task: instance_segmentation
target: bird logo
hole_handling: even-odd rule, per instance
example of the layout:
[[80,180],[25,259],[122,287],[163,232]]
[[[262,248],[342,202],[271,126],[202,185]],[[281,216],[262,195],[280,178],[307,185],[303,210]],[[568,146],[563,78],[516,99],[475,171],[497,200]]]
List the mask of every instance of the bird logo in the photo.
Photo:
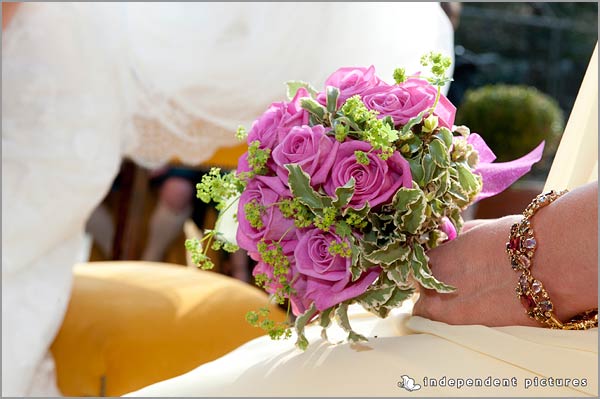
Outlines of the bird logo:
[[418,390],[420,390],[422,385],[416,384],[414,379],[406,375],[401,375],[402,380],[397,383],[398,387],[403,388],[408,391],[410,392]]

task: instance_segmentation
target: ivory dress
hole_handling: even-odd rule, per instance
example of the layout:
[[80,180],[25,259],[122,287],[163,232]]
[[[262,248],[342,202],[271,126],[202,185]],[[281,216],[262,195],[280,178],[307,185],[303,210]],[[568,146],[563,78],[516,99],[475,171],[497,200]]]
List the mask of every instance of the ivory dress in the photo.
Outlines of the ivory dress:
[[[272,341],[266,336],[253,340],[221,358],[178,377],[148,387],[127,396],[337,396],[427,396],[431,397],[454,396],[598,396],[598,328],[582,331],[565,331],[521,326],[492,328],[478,325],[454,326],[418,317],[411,317],[412,303],[408,302],[384,321],[358,308],[353,308],[352,323],[357,332],[369,337],[369,342],[360,345],[332,344],[320,339],[320,328],[311,325],[307,329],[307,336],[311,344],[306,353],[294,348],[294,337],[286,341]],[[596,47],[547,182],[547,188],[572,188],[597,179],[598,101],[598,68]],[[344,335],[340,330],[332,329],[332,342],[343,339]]]
[[328,75],[340,66],[375,66],[382,79],[392,81],[393,68],[404,65],[408,71],[417,71],[420,52],[432,50],[453,54],[452,25],[436,3],[115,3],[23,3],[2,35],[2,392],[4,396],[56,395],[52,358],[46,353],[62,321],[70,293],[72,266],[88,257],[84,228],[87,218],[109,190],[124,155],[144,166],[157,166],[176,156],[185,163],[196,164],[209,158],[217,147],[236,144],[233,133],[239,124],[248,125],[272,102],[285,98],[285,81],[292,79],[308,81],[320,88]]

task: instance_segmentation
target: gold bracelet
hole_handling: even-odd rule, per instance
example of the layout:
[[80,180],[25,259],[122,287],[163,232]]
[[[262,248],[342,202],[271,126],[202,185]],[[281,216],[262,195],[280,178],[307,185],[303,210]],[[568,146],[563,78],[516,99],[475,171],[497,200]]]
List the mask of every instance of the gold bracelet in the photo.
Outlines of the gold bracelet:
[[521,273],[517,285],[516,292],[529,317],[552,328],[570,330],[580,330],[598,327],[598,308],[590,309],[575,316],[563,323],[554,314],[555,308],[541,281],[534,278],[531,273],[533,259],[537,246],[537,242],[534,235],[531,219],[538,210],[550,204],[567,192],[567,189],[559,192],[551,191],[545,194],[538,195],[527,207],[523,213],[524,219],[512,225],[508,242],[506,244],[506,248],[513,270]]

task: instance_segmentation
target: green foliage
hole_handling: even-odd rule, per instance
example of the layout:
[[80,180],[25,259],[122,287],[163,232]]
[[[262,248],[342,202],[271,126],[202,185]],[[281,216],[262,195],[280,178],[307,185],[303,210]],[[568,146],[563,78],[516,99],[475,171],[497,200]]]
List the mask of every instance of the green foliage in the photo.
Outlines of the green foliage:
[[271,149],[268,148],[264,149],[259,148],[261,144],[259,140],[255,140],[249,145],[248,152],[248,163],[254,175],[261,175],[265,174],[267,170],[266,165],[270,157]]
[[247,132],[245,128],[245,127],[240,125],[237,130],[235,135],[238,140],[242,141],[246,139],[247,137]]
[[224,174],[221,174],[221,168],[212,167],[208,173],[202,176],[201,182],[196,185],[197,193],[197,197],[206,203],[215,202],[217,210],[223,210],[227,205],[231,199],[237,197],[242,191],[244,186],[233,172]]
[[204,270],[208,270],[213,268],[214,264],[210,258],[206,253],[206,249],[204,249],[201,241],[197,239],[187,239],[185,242],[185,247],[190,254],[193,263]]
[[490,85],[477,89],[467,91],[464,99],[457,112],[457,123],[468,125],[472,131],[478,132],[498,157],[498,161],[507,161],[523,155],[537,146],[542,140],[546,140],[545,157],[554,155],[564,127],[564,119],[563,114],[556,101],[532,87],[503,85]]
[[256,311],[248,311],[245,317],[247,322],[251,325],[262,329],[274,340],[291,337],[291,331],[289,323],[285,322],[276,322],[269,318],[270,311],[266,306]]
[[396,68],[393,73],[393,77],[396,84],[400,84],[406,81],[407,79],[406,71],[405,68]]
[[[399,132],[394,129],[394,124],[391,118],[377,119],[378,112],[368,109],[362,101],[358,94],[346,100],[340,110],[341,118],[337,119],[341,123],[348,123],[350,134],[354,133],[355,138],[371,143],[372,151],[377,151],[377,155],[384,160],[388,159],[393,153],[394,149],[394,144],[399,137]],[[369,161],[364,152],[356,151],[355,155],[359,163],[368,165]]]

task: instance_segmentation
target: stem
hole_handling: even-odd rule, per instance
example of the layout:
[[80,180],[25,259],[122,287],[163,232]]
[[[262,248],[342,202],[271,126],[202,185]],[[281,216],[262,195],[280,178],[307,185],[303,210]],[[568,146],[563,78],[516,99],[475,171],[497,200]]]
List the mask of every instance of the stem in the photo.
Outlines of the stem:
[[433,114],[438,103],[441,95],[441,86],[438,86],[437,89],[436,97],[434,103],[430,109],[430,114]]
[[281,242],[284,237],[294,228],[296,227],[294,226],[290,227],[289,227],[279,240],[278,239],[277,243],[279,246]]

